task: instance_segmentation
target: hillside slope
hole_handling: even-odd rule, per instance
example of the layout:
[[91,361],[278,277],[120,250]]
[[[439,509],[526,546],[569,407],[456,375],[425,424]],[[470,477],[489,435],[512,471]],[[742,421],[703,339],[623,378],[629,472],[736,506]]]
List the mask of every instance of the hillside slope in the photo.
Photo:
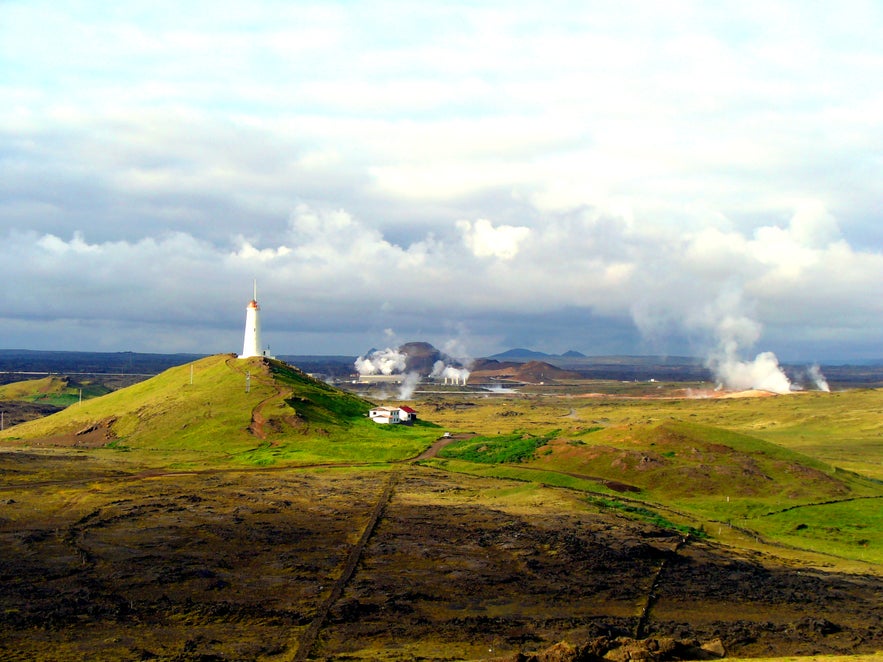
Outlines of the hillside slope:
[[155,377],[96,399],[74,405],[52,416],[22,424],[6,431],[4,439],[43,440],[60,445],[99,446],[112,443],[135,447],[164,447],[197,450],[235,450],[297,430],[299,435],[319,426],[323,432],[348,425],[351,419],[363,416],[371,404],[326,385],[283,363],[260,358],[240,360],[231,355],[217,355],[172,368]]

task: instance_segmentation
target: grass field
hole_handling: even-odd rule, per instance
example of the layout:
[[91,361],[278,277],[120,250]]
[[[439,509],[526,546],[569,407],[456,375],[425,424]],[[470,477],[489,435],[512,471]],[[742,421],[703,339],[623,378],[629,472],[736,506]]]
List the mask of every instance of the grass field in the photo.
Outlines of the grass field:
[[876,513],[883,510],[883,393],[877,390],[859,390],[832,394],[810,393],[761,398],[663,398],[552,396],[543,395],[437,403],[437,423],[478,434],[479,447],[490,449],[510,439],[521,439],[527,430],[539,436],[554,427],[556,433],[528,455],[516,450],[517,464],[503,461],[489,468],[481,466],[487,459],[469,465],[463,452],[443,453],[434,465],[465,472],[535,481],[593,492],[612,492],[604,485],[614,480],[634,489],[624,495],[653,509],[667,508],[681,514],[681,523],[739,544],[770,543],[779,554],[828,554],[835,565],[842,560],[883,564],[883,547],[879,543],[883,525]]

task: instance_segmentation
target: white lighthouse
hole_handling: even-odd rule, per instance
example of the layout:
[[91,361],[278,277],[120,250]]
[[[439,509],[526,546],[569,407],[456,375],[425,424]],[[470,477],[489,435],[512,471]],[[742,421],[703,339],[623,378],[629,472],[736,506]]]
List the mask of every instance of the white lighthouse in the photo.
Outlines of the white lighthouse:
[[256,281],[255,279],[253,299],[248,304],[246,310],[246,319],[244,337],[243,350],[239,358],[246,358],[258,356],[262,356],[260,337],[260,328],[259,315],[260,307],[257,302],[256,287]]

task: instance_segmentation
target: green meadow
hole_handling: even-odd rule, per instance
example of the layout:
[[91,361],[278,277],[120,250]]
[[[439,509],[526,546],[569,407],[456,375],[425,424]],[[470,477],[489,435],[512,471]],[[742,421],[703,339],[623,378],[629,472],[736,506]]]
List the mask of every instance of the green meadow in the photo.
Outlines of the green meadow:
[[[439,407],[437,422],[478,436],[447,448],[431,463],[438,468],[500,478],[530,481],[598,494],[614,494],[609,485],[620,483],[618,501],[653,511],[677,527],[684,526],[733,545],[767,549],[778,555],[811,558],[820,564],[883,563],[883,519],[883,391],[857,390],[834,393],[799,393],[786,396],[733,398],[677,397],[674,389],[653,398],[603,394],[584,397],[570,389],[570,395],[533,395],[496,399],[480,397],[470,401],[475,406]],[[532,453],[515,452],[516,456],[491,465],[485,457],[468,457],[467,449],[479,448],[489,454],[498,441],[524,444],[526,433],[543,440]],[[612,505],[628,516],[628,509]]]

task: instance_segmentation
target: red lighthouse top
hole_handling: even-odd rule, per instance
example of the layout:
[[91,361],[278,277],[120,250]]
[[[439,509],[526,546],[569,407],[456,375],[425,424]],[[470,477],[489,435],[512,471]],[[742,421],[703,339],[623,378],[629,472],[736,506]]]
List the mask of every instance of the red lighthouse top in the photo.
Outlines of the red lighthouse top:
[[257,295],[256,278],[254,284],[254,290],[253,299],[249,303],[247,307],[248,309],[252,309],[259,310],[259,306],[257,302]]

